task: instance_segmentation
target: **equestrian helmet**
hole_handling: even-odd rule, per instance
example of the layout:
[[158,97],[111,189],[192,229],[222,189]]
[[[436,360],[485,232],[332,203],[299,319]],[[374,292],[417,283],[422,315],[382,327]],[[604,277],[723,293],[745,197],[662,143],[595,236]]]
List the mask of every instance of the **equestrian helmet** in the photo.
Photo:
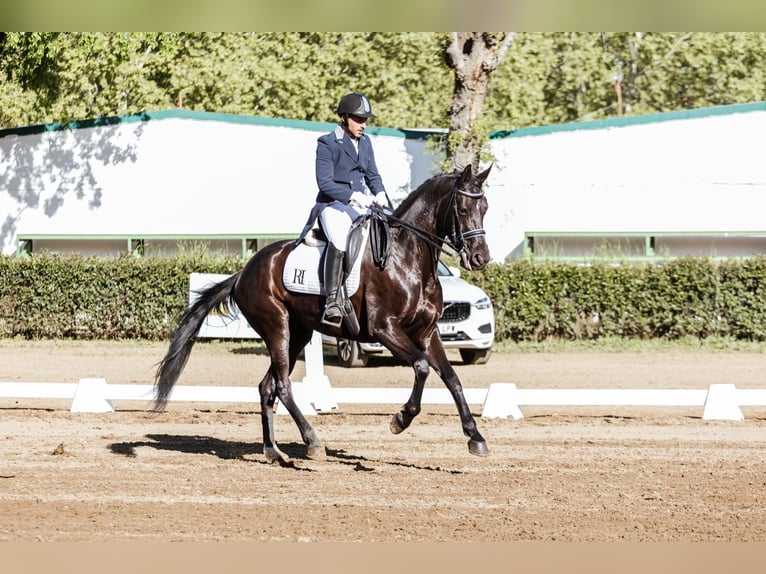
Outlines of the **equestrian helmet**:
[[337,112],[338,116],[349,115],[353,115],[366,118],[374,117],[368,98],[364,95],[356,92],[346,94],[342,97],[339,103]]

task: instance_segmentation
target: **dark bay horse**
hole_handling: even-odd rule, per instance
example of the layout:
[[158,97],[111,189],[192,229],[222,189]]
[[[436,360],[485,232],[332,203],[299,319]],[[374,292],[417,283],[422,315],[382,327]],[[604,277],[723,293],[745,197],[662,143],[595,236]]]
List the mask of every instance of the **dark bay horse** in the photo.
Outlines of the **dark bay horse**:
[[459,254],[461,266],[469,270],[482,270],[490,259],[482,225],[488,205],[482,187],[492,166],[476,176],[470,166],[461,171],[431,177],[410,194],[389,217],[390,228],[389,251],[385,266],[376,265],[368,247],[363,254],[361,285],[350,299],[359,320],[360,333],[354,338],[344,324],[335,328],[321,323],[325,296],[290,293],[283,285],[282,268],[295,242],[285,241],[272,244],[257,252],[238,273],[201,291],[198,298],[182,315],[173,333],[169,348],[157,370],[155,384],[155,409],[162,410],[187,361],[201,325],[213,309],[225,310],[232,301],[264,341],[270,356],[270,367],[259,385],[264,452],[268,461],[285,463],[290,459],[276,446],[273,424],[273,411],[276,398],[283,403],[298,427],[310,458],[321,459],[326,456],[325,447],[294,401],[289,376],[301,351],[310,341],[314,330],[341,338],[381,342],[394,356],[412,366],[415,378],[410,397],[391,421],[390,429],[395,435],[406,429],[421,410],[421,399],[430,367],[438,373],[455,400],[470,453],[482,456],[490,453],[465,399],[459,378],[447,357],[437,327],[442,310],[442,290],[437,277],[437,262],[445,241]]

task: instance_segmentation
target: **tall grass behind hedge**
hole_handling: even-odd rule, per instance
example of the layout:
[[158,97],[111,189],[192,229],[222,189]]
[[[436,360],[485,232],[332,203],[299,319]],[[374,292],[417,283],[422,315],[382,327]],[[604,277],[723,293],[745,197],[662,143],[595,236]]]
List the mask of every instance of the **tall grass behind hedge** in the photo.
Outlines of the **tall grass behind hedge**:
[[487,292],[495,305],[497,340],[529,341],[594,339],[604,337],[679,339],[685,337],[704,338],[714,336],[759,341],[766,341],[766,257],[741,259],[716,260],[708,258],[687,257],[658,263],[613,263],[596,261],[584,266],[572,263],[519,261],[504,265],[494,264],[481,273],[472,273],[466,278]]
[[237,257],[208,257],[197,254],[173,256],[138,258],[130,256],[115,258],[51,255],[35,255],[23,258],[7,257],[0,258],[0,337],[47,338],[121,338],[164,339],[171,333],[177,317],[188,303],[189,275],[193,272],[232,273],[241,268],[243,261]]

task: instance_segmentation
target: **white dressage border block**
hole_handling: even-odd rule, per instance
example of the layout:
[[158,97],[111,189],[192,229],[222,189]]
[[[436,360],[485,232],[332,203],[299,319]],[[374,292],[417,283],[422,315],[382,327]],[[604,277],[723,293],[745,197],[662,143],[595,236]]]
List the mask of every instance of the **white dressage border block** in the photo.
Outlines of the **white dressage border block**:
[[114,412],[112,401],[108,399],[107,384],[106,380],[102,378],[88,378],[81,379],[77,385],[70,409],[70,412],[88,412],[93,413]]
[[710,388],[704,404],[704,409],[702,418],[705,420],[744,420],[744,416],[737,401],[737,392],[735,384],[713,384]]
[[[304,355],[306,372],[302,384],[311,394],[311,398],[309,402],[309,406],[317,411],[328,412],[339,407],[334,399],[330,382],[324,371],[322,340],[321,334],[315,331],[312,336],[311,340],[304,349]],[[281,412],[278,405],[277,413]]]

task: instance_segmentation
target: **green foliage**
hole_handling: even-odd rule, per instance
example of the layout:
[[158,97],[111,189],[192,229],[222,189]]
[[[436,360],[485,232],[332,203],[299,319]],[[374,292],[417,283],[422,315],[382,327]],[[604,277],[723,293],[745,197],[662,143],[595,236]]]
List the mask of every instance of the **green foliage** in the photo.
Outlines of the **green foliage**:
[[[335,121],[337,100],[348,91],[363,91],[372,99],[376,125],[407,129],[449,129],[449,138],[433,138],[433,146],[446,155],[444,169],[469,163],[494,161],[487,145],[489,133],[531,126],[766,100],[766,32],[702,33],[590,33],[516,33],[507,52],[493,54],[490,79],[486,63],[465,71],[474,81],[469,90],[452,92],[459,75],[448,67],[449,34],[433,32],[186,32],[162,33],[136,32],[40,33],[7,32],[0,35],[0,128],[131,114],[180,107],[193,110],[314,121]],[[466,111],[482,109],[478,117]]]
[[[8,33],[5,43],[0,46],[0,74],[7,82],[0,84],[0,119],[3,127],[13,127],[21,125],[70,121],[134,113],[148,110],[173,108],[172,95],[163,89],[162,82],[168,62],[175,50],[175,34],[154,33],[13,33]],[[14,104],[19,99],[27,103],[23,109]],[[9,104],[10,110],[4,109]]]
[[[0,128],[137,113],[175,107],[179,102],[187,109],[317,121],[335,121],[335,104],[343,93],[352,90],[366,91],[373,103],[377,125],[404,128],[448,128],[453,76],[445,61],[448,34],[432,32],[285,32],[220,33],[7,32],[0,43]],[[520,32],[491,78],[482,120],[493,131],[618,116],[615,78],[620,78],[624,115],[632,115],[765,100],[766,96],[766,32],[630,33]]]
[[[172,108],[179,105],[192,110],[318,121],[336,121],[336,103],[345,92],[356,90],[365,92],[372,99],[378,125],[407,128],[445,127],[450,99],[451,74],[443,62],[443,33],[317,33],[295,32],[273,33],[10,33],[0,48],[0,75],[9,81],[0,84],[0,128],[36,123],[62,122]],[[25,107],[14,103],[25,99]]]
[[497,130],[586,120],[601,119],[620,115],[614,80],[619,79],[625,116],[766,100],[766,72],[761,64],[766,56],[766,34],[758,32],[738,32],[644,33],[639,32],[599,33],[552,33],[520,33],[515,37],[514,45],[493,77],[489,105]]
[[764,279],[766,275],[766,258],[745,259],[742,263],[728,263],[721,266],[720,271],[721,283],[728,287],[721,290],[719,296],[721,301],[720,321],[725,327],[725,331],[733,337],[741,339],[766,340],[766,293],[764,293]]

